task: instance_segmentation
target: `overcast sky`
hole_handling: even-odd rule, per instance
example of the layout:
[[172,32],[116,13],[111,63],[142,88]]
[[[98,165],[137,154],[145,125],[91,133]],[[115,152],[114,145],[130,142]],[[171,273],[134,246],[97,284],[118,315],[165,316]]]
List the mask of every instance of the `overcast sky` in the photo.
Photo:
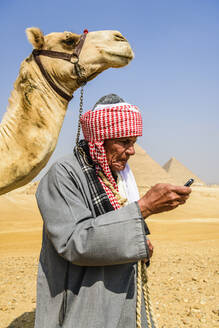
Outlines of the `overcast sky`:
[[[144,0],[129,1],[115,0],[106,1],[88,0],[81,1],[67,0],[28,1],[22,0],[1,0],[0,5],[0,38],[1,42],[0,61],[0,83],[1,87],[0,100],[0,115],[1,119],[6,110],[8,99],[19,70],[20,63],[33,50],[26,38],[25,29],[32,26],[40,27],[44,33],[68,31],[80,33],[86,28],[91,31],[96,30],[119,30],[129,41],[135,53],[135,59],[127,66],[121,69],[109,69],[90,82],[85,89],[85,101],[84,110],[89,110],[101,96],[110,93],[116,93],[128,102],[138,105],[142,112],[144,123],[144,135],[137,141],[155,161],[162,165],[173,156],[207,183],[219,183],[219,45],[219,0],[156,0],[152,1]],[[67,153],[71,152],[75,137],[79,103],[79,91],[77,91],[69,106],[60,136],[57,147],[46,169],[59,157]]]

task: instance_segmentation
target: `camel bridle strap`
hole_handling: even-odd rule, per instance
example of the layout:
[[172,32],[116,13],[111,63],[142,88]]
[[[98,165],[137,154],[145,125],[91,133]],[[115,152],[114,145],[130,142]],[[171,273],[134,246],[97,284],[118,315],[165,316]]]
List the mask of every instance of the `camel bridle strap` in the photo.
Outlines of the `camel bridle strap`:
[[42,74],[47,81],[56,93],[60,95],[60,96],[68,101],[69,101],[74,97],[69,95],[56,85],[49,74],[45,69],[42,64],[42,63],[40,59],[41,54],[43,56],[65,60],[71,63],[75,66],[75,71],[77,76],[78,76],[77,80],[78,86],[86,84],[86,78],[83,74],[83,71],[79,63],[79,56],[85,40],[86,36],[88,32],[89,31],[85,30],[81,37],[72,54],[61,52],[49,50],[45,50],[35,49],[32,52],[34,59],[38,66]]

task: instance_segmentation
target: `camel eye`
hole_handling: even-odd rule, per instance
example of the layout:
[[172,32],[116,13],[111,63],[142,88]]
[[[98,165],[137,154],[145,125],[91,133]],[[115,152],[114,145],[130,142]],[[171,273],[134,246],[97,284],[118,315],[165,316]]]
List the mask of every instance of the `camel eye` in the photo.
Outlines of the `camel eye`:
[[75,45],[75,39],[71,38],[69,38],[64,41],[65,44],[70,46]]

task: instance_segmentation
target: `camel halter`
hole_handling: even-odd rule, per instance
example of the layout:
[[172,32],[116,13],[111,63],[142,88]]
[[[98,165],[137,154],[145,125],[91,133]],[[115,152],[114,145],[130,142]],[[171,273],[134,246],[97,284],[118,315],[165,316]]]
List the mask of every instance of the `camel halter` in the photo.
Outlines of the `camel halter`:
[[39,56],[41,55],[53,58],[56,58],[65,60],[71,63],[75,66],[76,75],[78,76],[77,81],[78,85],[85,85],[86,83],[86,78],[83,73],[83,70],[79,63],[79,56],[85,40],[88,30],[84,30],[84,31],[80,38],[79,42],[75,48],[72,54],[61,52],[48,50],[44,50],[34,49],[32,52],[35,61],[40,69],[40,70],[42,74],[50,85],[60,96],[68,101],[69,101],[74,97],[72,96],[71,96],[66,93],[55,84],[49,74],[45,69],[43,66]]

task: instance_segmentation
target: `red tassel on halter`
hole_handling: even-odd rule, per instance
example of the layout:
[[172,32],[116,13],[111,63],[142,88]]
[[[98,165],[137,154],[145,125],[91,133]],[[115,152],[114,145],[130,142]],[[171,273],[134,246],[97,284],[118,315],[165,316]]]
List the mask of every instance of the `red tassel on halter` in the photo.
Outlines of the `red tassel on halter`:
[[89,33],[88,32],[88,30],[86,29],[82,32],[85,34]]

